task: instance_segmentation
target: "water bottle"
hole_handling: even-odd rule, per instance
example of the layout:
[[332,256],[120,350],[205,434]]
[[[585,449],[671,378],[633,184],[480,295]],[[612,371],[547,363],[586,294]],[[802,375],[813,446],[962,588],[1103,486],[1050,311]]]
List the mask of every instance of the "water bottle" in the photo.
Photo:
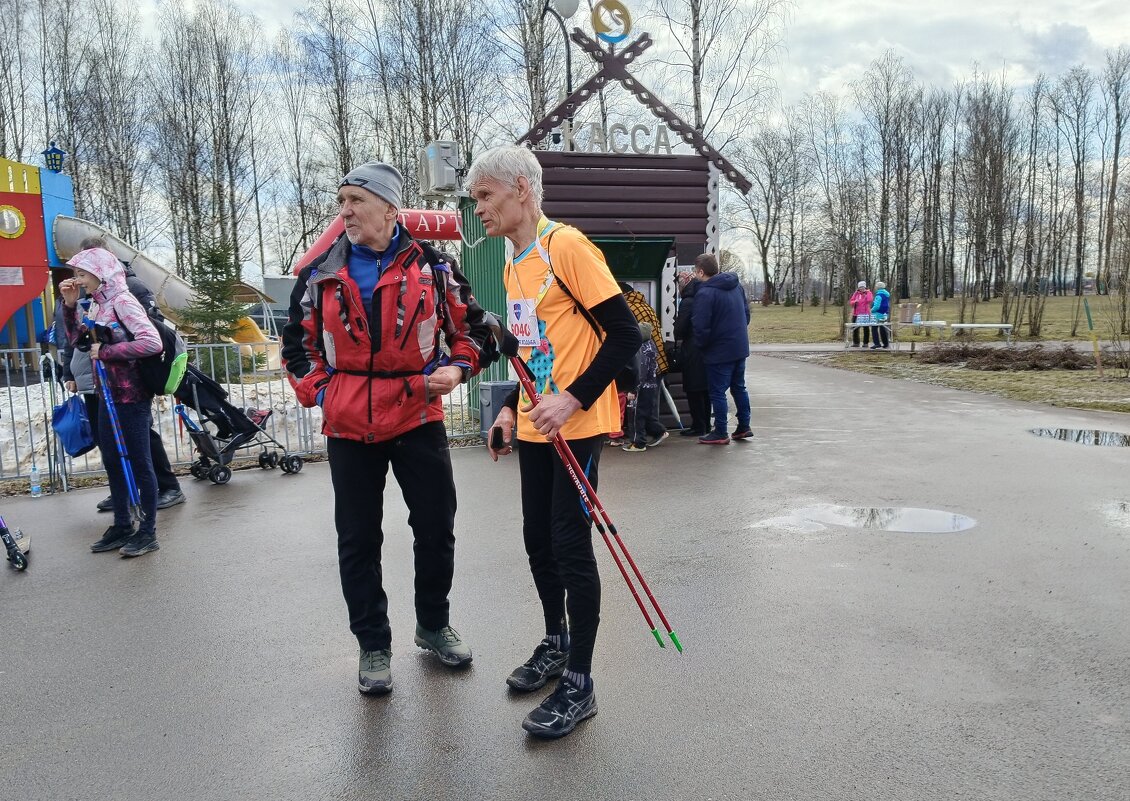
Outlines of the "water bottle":
[[919,312],[915,312],[913,316],[913,324],[917,326],[921,323],[921,315]]
[[40,497],[42,493],[39,470],[34,464],[30,472],[30,493],[32,497]]

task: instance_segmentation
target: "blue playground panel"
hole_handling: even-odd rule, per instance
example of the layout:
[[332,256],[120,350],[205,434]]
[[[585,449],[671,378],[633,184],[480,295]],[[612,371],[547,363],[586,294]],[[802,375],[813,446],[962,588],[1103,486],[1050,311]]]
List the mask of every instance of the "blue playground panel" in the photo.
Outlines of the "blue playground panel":
[[48,265],[55,267],[63,264],[56,253],[52,234],[54,220],[57,215],[75,216],[72,179],[67,175],[42,169],[39,171],[44,212],[43,217],[47,234],[47,244]]

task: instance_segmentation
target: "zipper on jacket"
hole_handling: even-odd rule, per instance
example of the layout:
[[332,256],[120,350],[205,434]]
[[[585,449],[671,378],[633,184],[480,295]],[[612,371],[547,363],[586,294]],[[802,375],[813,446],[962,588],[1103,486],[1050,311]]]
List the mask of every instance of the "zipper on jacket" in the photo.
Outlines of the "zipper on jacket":
[[404,299],[407,291],[407,273],[401,275],[399,290],[397,300],[397,317],[394,334],[394,339],[399,338],[403,329],[404,320],[405,318],[406,308]]
[[346,300],[342,282],[339,280],[336,285],[335,290],[335,298],[339,307],[338,312],[344,329],[355,345],[361,342],[354,332],[349,320],[349,306]]
[[408,325],[400,344],[400,348],[403,350],[412,331],[417,319],[424,308],[426,298],[427,290],[421,290],[420,298],[417,306]]

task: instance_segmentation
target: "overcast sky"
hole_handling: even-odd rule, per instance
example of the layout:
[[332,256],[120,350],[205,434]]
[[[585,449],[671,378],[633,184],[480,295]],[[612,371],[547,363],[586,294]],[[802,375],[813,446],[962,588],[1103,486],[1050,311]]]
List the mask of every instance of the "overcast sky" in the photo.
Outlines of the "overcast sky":
[[[970,75],[976,62],[984,72],[998,75],[1003,68],[1015,85],[1022,86],[1041,70],[1055,77],[1077,62],[1101,70],[1104,50],[1130,43],[1130,0],[866,0],[795,0],[785,39],[786,50],[774,72],[786,102],[796,101],[804,92],[824,90],[838,94],[889,48],[901,55],[925,84],[947,86],[956,78]],[[299,0],[235,0],[237,5],[258,16],[270,37],[304,3]],[[627,0],[637,15],[650,3]],[[590,27],[580,11],[569,23]],[[157,0],[142,3],[143,13],[151,14]]]
[[1041,70],[1055,77],[1077,62],[1099,70],[1104,61],[1104,51],[1130,42],[1130,1],[1113,0],[942,0],[933,2],[882,0],[798,0],[786,34],[787,52],[775,74],[787,100],[795,100],[805,92],[824,90],[837,94],[889,48],[903,57],[925,84],[945,86],[971,73],[975,62],[983,72],[997,75],[1004,69],[1014,85],[1022,86]]

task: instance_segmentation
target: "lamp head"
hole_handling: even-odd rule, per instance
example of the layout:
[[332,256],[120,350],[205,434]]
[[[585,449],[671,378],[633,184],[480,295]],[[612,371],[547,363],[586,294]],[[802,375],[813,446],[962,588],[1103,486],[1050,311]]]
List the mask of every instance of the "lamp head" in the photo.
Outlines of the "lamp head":
[[550,3],[558,14],[564,19],[568,19],[576,13],[579,5],[579,0],[550,0]]

